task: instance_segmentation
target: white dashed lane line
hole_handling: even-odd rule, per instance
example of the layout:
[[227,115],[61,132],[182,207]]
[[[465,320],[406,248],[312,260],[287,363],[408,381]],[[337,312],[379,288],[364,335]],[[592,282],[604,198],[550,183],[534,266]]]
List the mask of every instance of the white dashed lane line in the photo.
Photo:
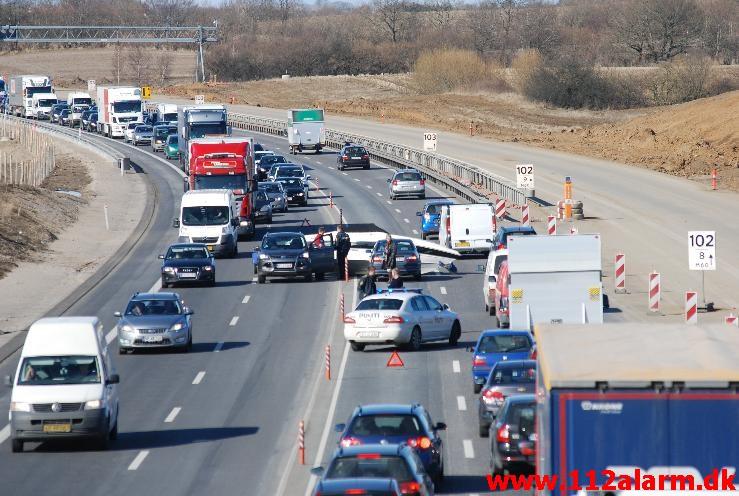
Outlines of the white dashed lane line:
[[393,203],[389,200],[386,200],[387,204],[391,205]]
[[231,320],[229,324],[229,326],[235,326],[239,319],[239,316],[234,316]]
[[371,185],[367,185],[368,190],[369,189],[373,189]]
[[420,233],[415,229],[413,229],[413,233],[417,235],[418,234]]
[[348,173],[344,172],[342,172],[343,175],[348,176]]
[[443,286],[440,287],[440,292],[442,295],[446,295],[447,293],[447,291],[445,287]]
[[457,360],[453,360],[452,363],[453,372],[456,373],[460,373],[461,369],[460,368],[460,362]]
[[250,295],[246,295],[242,300],[242,304],[246,304],[248,303],[250,299]]
[[408,218],[404,218],[404,222],[406,223],[410,223],[409,219]]
[[360,182],[360,179],[358,178],[354,178],[354,179],[356,182]]
[[181,410],[181,407],[174,407],[167,417],[166,417],[164,421],[165,423],[169,423],[173,422]]
[[137,455],[131,463],[128,468],[129,471],[134,471],[138,469],[145,459],[148,456],[149,452],[148,450],[141,450]]
[[193,386],[194,385],[200,384],[206,373],[205,371],[199,371],[192,382]]
[[378,192],[376,194],[380,197],[384,196],[381,194],[383,193]]
[[396,208],[395,211],[397,213],[401,213],[401,210]]
[[457,401],[458,409],[461,411],[466,411],[467,409],[466,401],[464,396],[457,396]]
[[467,439],[466,439],[464,440],[463,441],[463,447],[465,458],[471,459],[475,458],[473,445],[471,440]]
[[10,437],[10,425],[6,425],[3,429],[0,430],[0,444],[1,444]]
[[117,331],[115,327],[112,329],[106,335],[106,343],[109,344],[115,339],[117,335]]
[[219,352],[222,350],[224,343],[223,341],[219,341],[215,346],[214,348],[214,352]]

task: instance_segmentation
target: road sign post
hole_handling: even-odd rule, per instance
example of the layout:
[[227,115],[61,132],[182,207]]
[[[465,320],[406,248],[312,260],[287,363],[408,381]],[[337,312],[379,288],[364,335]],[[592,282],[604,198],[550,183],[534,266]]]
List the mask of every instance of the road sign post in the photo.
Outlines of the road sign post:
[[715,231],[688,231],[688,251],[689,269],[692,271],[701,271],[701,306],[697,307],[699,312],[709,312],[714,310],[714,303],[706,301],[705,280],[705,271],[716,271],[716,236]]
[[435,152],[437,149],[437,134],[434,132],[425,132],[423,136],[423,147],[424,151],[430,151]]
[[87,81],[87,86],[88,92],[92,94],[93,93],[96,91],[96,80],[92,79],[91,79]]
[[150,86],[142,86],[141,89],[141,95],[142,99],[148,100],[150,99],[152,95],[152,91]]
[[535,191],[534,168],[533,164],[520,164],[515,166],[517,188],[524,191],[525,197],[531,197],[535,196]]
[[205,100],[205,96],[203,95],[196,95],[195,98],[195,104],[198,105],[203,105]]

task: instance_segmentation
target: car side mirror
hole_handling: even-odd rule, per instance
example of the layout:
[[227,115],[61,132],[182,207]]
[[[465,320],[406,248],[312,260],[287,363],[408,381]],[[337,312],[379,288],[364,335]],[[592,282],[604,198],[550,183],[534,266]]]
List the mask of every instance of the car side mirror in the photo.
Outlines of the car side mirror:
[[343,432],[345,430],[346,426],[346,424],[340,423],[335,425],[335,431],[339,433]]
[[448,304],[443,304],[442,306],[443,310],[449,310],[449,308]]
[[467,346],[466,351],[470,352],[474,352],[474,347],[468,347]]
[[307,175],[306,178],[307,179],[309,180],[313,178],[312,177],[311,175]]
[[230,224],[234,227],[238,227],[239,225],[239,220],[235,218],[232,218]]
[[391,181],[391,179],[389,178],[385,181],[388,183],[392,182]]
[[189,190],[189,177],[183,177],[183,191],[186,192]]
[[419,217],[423,215],[423,213],[419,211],[417,211],[416,214],[416,216],[420,216]]
[[434,430],[445,430],[447,429],[447,425],[443,422],[437,422],[434,428],[436,429]]
[[3,380],[4,385],[8,387],[12,387],[13,383],[13,379],[14,379],[13,375],[7,375],[5,376],[4,377],[4,382]]
[[193,310],[189,307],[184,307],[183,311],[184,315],[192,315],[194,314]]
[[162,254],[160,254],[159,256],[158,254],[158,259],[164,260],[165,258],[166,257]]
[[310,470],[310,472],[311,474],[319,477],[322,476],[323,472],[324,472],[324,468],[319,466],[320,467],[315,467]]
[[176,219],[173,219],[173,228],[179,228],[180,226],[180,220],[178,218],[174,218]]
[[118,317],[118,318],[122,317],[122,313],[119,311],[117,311],[113,313],[114,317]]
[[106,382],[106,384],[110,385],[114,384],[118,384],[120,382],[120,378],[118,374],[111,374]]

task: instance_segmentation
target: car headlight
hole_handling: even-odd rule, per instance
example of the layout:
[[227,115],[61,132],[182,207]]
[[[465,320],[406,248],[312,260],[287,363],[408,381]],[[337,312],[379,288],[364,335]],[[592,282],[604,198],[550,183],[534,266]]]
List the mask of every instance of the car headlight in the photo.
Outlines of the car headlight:
[[181,323],[177,323],[173,325],[172,325],[170,329],[172,331],[179,331],[183,329],[184,327],[185,326]]
[[10,405],[10,411],[19,412],[31,412],[31,405],[30,403],[22,402],[11,402]]
[[259,259],[262,260],[268,260],[270,258],[269,255],[262,253],[259,254]]
[[84,410],[91,410],[100,409],[104,407],[104,401],[100,399],[96,400],[92,400],[85,402]]
[[210,266],[204,266],[203,269],[205,271],[212,271],[213,269],[213,267],[209,265]]
[[175,271],[176,270],[172,267],[165,267],[164,266],[163,271],[169,273],[174,273]]
[[121,332],[128,333],[135,332],[135,328],[130,325],[124,325],[120,328]]
[[304,194],[303,192],[299,192],[298,194],[297,192],[297,196],[303,196]]
[[309,253],[307,252],[303,252],[302,254],[302,258],[309,259],[310,257]]

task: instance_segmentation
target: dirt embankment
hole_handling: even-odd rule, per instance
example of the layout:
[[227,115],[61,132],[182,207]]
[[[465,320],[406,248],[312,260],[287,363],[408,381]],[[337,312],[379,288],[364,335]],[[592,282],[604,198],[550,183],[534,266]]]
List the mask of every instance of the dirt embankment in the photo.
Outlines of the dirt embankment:
[[[0,185],[0,280],[22,261],[42,260],[45,253],[45,247],[57,238],[62,231],[76,220],[80,206],[86,203],[87,189],[90,182],[86,164],[77,157],[69,153],[60,153],[57,148],[56,167],[39,188]],[[13,142],[0,142],[0,150],[7,151],[13,150],[15,155],[20,158],[20,151]],[[80,192],[81,197],[59,192],[56,190]]]

